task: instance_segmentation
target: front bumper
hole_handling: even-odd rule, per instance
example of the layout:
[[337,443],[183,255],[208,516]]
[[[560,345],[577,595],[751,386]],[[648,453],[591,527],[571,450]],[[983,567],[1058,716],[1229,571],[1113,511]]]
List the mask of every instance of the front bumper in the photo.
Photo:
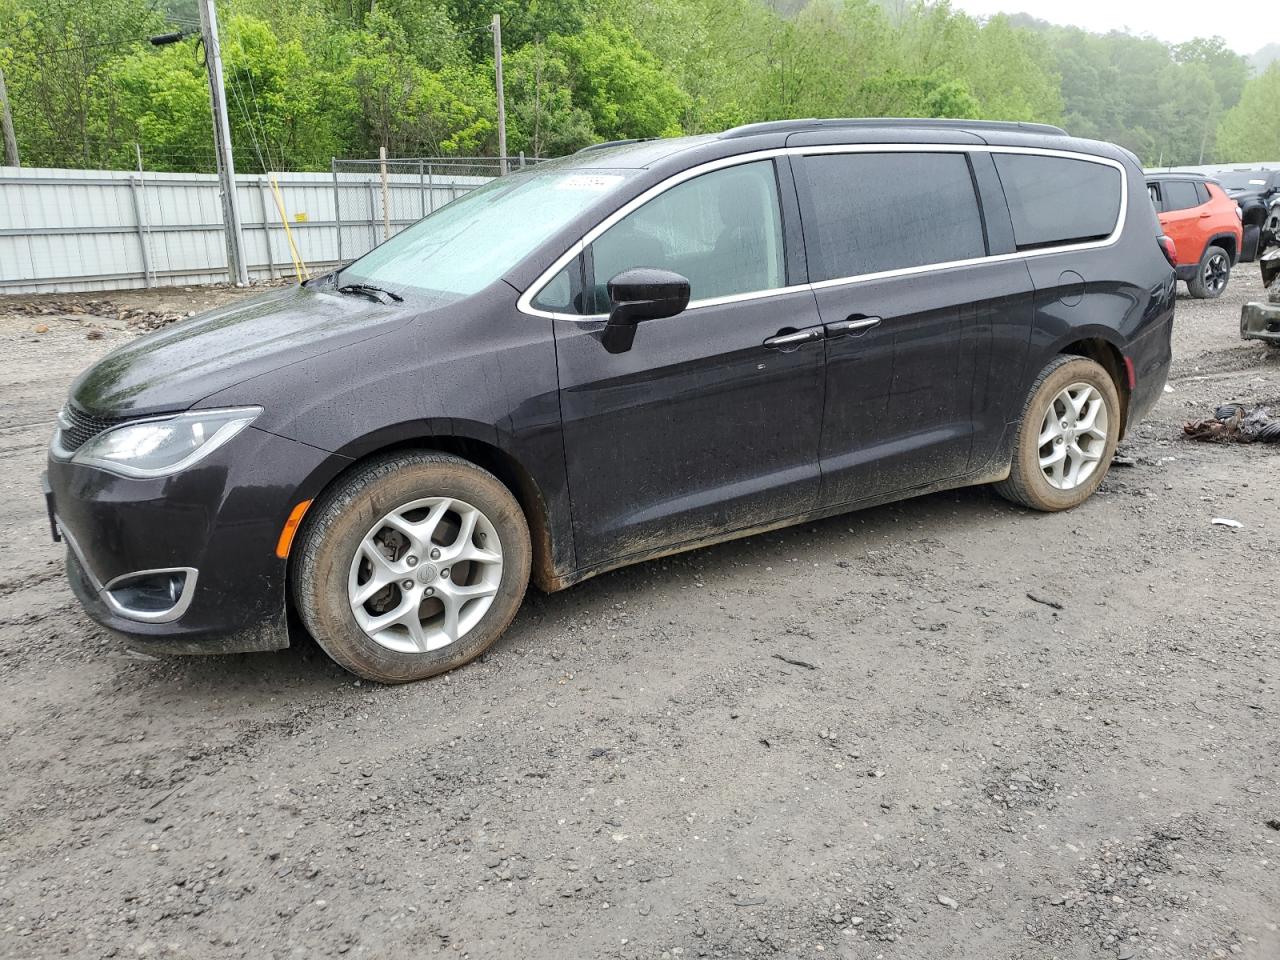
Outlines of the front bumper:
[[[285,648],[289,643],[286,609],[287,561],[276,556],[277,539],[292,507],[321,476],[332,454],[250,427],[189,470],[168,477],[144,480],[127,478],[51,456],[46,482],[50,513],[68,546],[68,575],[74,592],[94,620],[136,648],[159,653],[221,653]],[[161,603],[158,612],[131,610],[112,586],[139,582],[138,575],[159,573],[174,576],[172,604]]]
[[1280,345],[1280,303],[1269,303],[1251,302],[1242,307],[1240,334],[1242,340],[1257,339]]

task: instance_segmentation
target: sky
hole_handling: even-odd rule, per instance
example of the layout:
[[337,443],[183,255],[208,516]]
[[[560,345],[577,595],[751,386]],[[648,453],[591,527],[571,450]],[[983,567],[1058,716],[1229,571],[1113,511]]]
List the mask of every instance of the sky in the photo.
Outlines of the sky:
[[[1057,24],[1077,26],[1090,31],[1104,33],[1114,29],[1124,29],[1133,34],[1149,34],[1167,42],[1182,42],[1197,36],[1221,36],[1231,49],[1249,56],[1269,43],[1280,41],[1280,18],[1276,17],[1275,0],[1233,0],[1220,4],[1193,3],[1188,0],[1024,0],[952,0],[952,6],[976,16],[1021,12]],[[1223,16],[1214,16],[1214,10],[1222,11]]]

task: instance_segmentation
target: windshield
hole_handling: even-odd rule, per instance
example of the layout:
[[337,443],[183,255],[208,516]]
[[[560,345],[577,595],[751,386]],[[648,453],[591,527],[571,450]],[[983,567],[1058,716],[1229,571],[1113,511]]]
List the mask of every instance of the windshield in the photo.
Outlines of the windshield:
[[1244,190],[1251,190],[1266,186],[1268,182],[1269,172],[1260,170],[1249,170],[1247,171],[1225,171],[1215,174],[1214,178],[1226,189]]
[[499,278],[550,236],[603,197],[615,191],[636,172],[628,170],[591,171],[545,169],[498,178],[449,203],[341,270],[335,277],[337,285],[369,284],[395,292],[416,291],[454,298],[473,294]]

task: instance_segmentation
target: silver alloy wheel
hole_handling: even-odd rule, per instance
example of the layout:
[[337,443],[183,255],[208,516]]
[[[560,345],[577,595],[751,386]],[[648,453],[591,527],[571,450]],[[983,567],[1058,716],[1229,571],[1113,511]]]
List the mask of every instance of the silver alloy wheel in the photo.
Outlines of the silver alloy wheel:
[[1226,255],[1221,252],[1214,252],[1207,261],[1204,268],[1203,281],[1206,288],[1215,293],[1220,293],[1227,285],[1229,273],[1229,263]]
[[1108,436],[1109,416],[1105,400],[1095,386],[1078,381],[1060,391],[1051,402],[1043,419],[1038,439],[1040,467],[1047,481],[1056,489],[1071,490],[1086,482],[1096,470],[1105,453]]
[[362,540],[352,560],[348,580],[348,594],[353,614],[362,630],[379,645],[401,653],[428,653],[458,641],[480,621],[491,605],[501,583],[503,567],[502,547],[495,527],[481,511],[466,502],[450,497],[418,499],[392,510],[373,525]]

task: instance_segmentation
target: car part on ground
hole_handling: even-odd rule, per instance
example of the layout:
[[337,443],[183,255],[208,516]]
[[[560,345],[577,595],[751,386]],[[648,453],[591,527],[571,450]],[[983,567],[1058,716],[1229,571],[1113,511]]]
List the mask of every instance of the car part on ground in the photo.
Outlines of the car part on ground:
[[1013,502],[1041,511],[1060,511],[1079,505],[1095,491],[1106,474],[1118,440],[1121,403],[1112,376],[1095,361],[1082,357],[1062,356],[1050,362],[1036,380],[1019,423],[1010,476],[995,485],[997,492]]
[[1241,307],[1240,335],[1243,340],[1256,339],[1261,340],[1274,348],[1280,348],[1280,243],[1269,249],[1260,259],[1260,267],[1263,281],[1268,290],[1268,303],[1250,302]]
[[374,460],[349,471],[307,513],[292,576],[293,595],[308,631],[330,656],[351,672],[378,682],[399,683],[439,674],[479,656],[503,633],[520,606],[528,582],[532,555],[527,524],[518,502],[495,476],[457,457],[437,453],[409,451]]
[[1213,417],[1184,423],[1183,434],[1191,439],[1205,441],[1250,443],[1257,442],[1280,443],[1280,419],[1274,418],[1268,405],[1260,405],[1250,408],[1237,402],[1216,407]]

